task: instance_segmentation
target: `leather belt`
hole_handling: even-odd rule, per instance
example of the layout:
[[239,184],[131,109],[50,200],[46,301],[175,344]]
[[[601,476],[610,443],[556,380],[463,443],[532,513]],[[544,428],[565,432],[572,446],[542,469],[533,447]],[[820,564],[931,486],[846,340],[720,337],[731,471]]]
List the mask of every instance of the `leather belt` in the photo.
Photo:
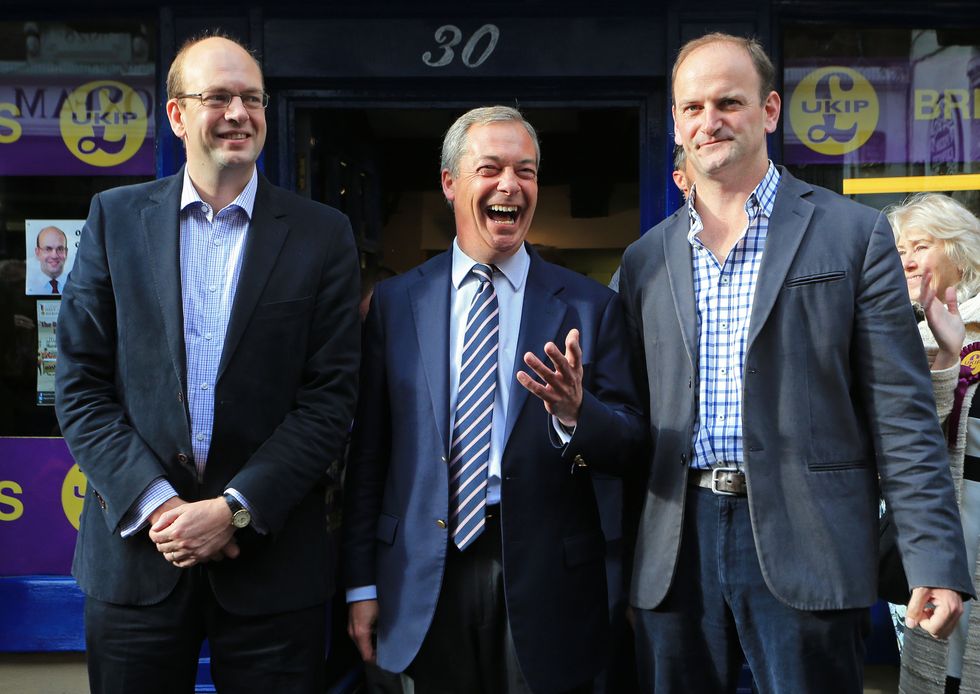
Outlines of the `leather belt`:
[[745,473],[734,467],[729,467],[722,466],[704,470],[690,469],[688,477],[689,485],[705,488],[719,495],[736,496],[743,497],[747,496],[747,486]]

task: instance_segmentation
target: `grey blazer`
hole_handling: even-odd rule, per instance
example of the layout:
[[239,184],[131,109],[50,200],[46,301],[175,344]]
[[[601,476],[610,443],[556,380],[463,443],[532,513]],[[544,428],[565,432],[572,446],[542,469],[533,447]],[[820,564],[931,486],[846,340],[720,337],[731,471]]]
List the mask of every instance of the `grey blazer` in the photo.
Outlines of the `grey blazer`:
[[[878,485],[894,514],[910,586],[948,587],[973,596],[945,446],[936,415],[925,356],[917,332],[891,230],[884,215],[824,189],[808,185],[782,170],[750,321],[743,387],[744,454],[752,526],[762,572],[773,595],[794,608],[813,610],[863,607],[876,601]],[[697,322],[686,206],[648,232],[625,251],[620,283],[634,355],[645,369],[653,449],[635,552],[631,600],[639,608],[654,608],[663,600],[673,581],[680,544],[684,503],[697,408]]]

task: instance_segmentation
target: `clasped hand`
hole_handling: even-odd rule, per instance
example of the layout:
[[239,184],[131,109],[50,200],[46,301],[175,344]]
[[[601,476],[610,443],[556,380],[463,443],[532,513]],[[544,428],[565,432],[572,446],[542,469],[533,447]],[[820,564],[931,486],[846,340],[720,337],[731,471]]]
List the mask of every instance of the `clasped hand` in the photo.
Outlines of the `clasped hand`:
[[190,503],[186,502],[178,497],[173,497],[159,507],[150,517],[151,526],[149,536],[165,559],[179,568],[186,568],[205,562],[237,557],[240,551],[234,537],[235,528],[231,524],[231,512],[226,502],[221,497]]

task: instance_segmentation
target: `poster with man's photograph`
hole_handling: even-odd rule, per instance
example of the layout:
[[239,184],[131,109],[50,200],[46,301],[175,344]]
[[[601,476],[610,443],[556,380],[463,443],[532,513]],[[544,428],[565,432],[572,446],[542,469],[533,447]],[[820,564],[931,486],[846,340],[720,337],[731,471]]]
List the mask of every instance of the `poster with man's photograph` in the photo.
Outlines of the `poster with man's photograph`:
[[85,220],[47,219],[45,220],[25,220],[26,270],[26,294],[34,296],[60,296],[74,262],[75,253]]

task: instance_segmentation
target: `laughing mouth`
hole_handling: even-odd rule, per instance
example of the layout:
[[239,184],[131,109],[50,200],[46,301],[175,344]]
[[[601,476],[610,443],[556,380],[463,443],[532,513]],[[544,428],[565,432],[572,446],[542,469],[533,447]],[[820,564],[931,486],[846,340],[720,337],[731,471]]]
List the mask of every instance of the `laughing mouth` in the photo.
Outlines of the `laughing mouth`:
[[519,207],[512,205],[502,205],[497,204],[486,207],[487,216],[493,221],[498,223],[509,224],[515,223],[519,215]]
[[219,136],[223,139],[232,140],[244,140],[250,137],[248,134],[242,133],[226,133]]

